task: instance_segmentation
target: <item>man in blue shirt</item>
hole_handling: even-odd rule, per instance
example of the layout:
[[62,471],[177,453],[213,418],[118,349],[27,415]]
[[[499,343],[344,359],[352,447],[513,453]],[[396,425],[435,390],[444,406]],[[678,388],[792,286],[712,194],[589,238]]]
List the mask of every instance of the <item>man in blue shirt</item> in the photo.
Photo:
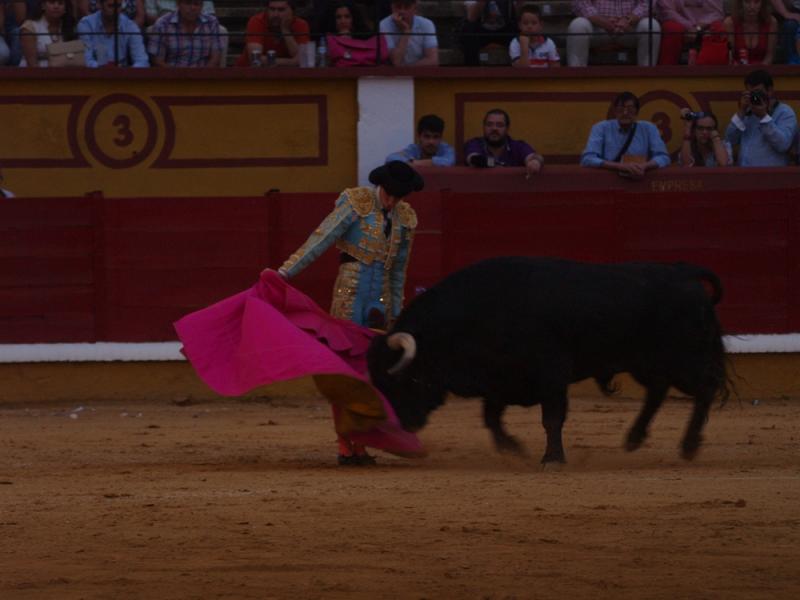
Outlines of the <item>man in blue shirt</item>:
[[789,151],[793,142],[797,126],[797,120],[794,111],[787,105],[779,102],[773,95],[773,79],[766,70],[757,70],[748,74],[744,80],[746,89],[740,97],[738,111],[733,116],[725,134],[726,140],[739,148],[737,165],[745,167],[781,167],[789,164]]
[[137,25],[125,15],[121,14],[121,0],[102,0],[99,10],[81,19],[77,26],[77,32],[86,46],[86,67],[101,67],[109,65],[143,67],[149,67],[149,61],[144,45],[141,33]]
[[380,21],[379,28],[380,33],[385,35],[391,64],[395,66],[438,66],[439,62],[438,53],[438,43],[435,24],[430,20],[416,14],[416,0],[391,0],[392,14]]
[[668,166],[671,161],[665,145],[655,125],[647,121],[636,121],[640,105],[638,98],[632,92],[622,92],[613,102],[616,118],[599,122],[592,127],[586,147],[581,156],[580,164],[586,167],[601,168],[618,172],[620,175],[637,179],[642,179],[647,171]]
[[444,122],[440,117],[431,114],[421,117],[417,125],[417,143],[408,145],[405,149],[391,154],[387,157],[385,162],[397,161],[406,162],[416,166],[455,166],[455,151],[450,145],[442,141]]

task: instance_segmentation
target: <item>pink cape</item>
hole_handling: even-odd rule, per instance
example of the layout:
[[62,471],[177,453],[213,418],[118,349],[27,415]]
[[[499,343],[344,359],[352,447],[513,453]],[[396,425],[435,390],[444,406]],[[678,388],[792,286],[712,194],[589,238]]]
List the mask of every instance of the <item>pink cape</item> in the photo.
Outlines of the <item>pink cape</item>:
[[336,431],[362,444],[404,456],[422,456],[424,451],[417,437],[402,429],[392,407],[379,391],[372,386],[367,375],[366,354],[371,338],[377,334],[368,328],[332,317],[301,292],[289,285],[275,271],[266,271],[252,288],[188,315],[174,323],[184,353],[202,380],[217,393],[228,396],[240,395],[260,386],[311,375],[320,391],[332,403]]

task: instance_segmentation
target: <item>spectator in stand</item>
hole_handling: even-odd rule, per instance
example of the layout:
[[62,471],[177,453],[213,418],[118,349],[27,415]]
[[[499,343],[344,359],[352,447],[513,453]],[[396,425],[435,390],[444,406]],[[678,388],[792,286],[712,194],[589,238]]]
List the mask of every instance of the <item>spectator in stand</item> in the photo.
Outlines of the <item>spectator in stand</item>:
[[483,125],[484,135],[467,141],[464,148],[465,161],[468,166],[483,168],[499,166],[504,167],[525,167],[527,177],[540,172],[545,159],[539,154],[525,141],[512,139],[508,133],[510,126],[510,118],[507,112],[498,107],[487,112],[484,118]]
[[432,21],[416,14],[417,0],[392,0],[392,14],[381,21],[379,28],[381,34],[385,34],[390,54],[390,62],[396,66],[438,66],[438,42],[436,34],[436,27]]
[[417,143],[408,145],[405,149],[391,154],[386,158],[386,162],[397,161],[405,162],[415,166],[440,166],[447,167],[455,165],[455,151],[451,146],[442,140],[443,133],[445,125],[443,120],[437,116],[432,114],[421,117],[417,125]]
[[21,25],[27,18],[28,9],[25,0],[0,0],[0,65],[16,66],[20,62],[22,55],[20,32]]
[[[121,0],[101,0],[100,10],[82,18],[78,24],[77,30],[86,47],[86,66],[91,67],[122,66],[149,67],[149,62],[140,30],[134,22],[121,12]],[[117,17],[116,28],[114,20],[115,13]],[[115,49],[115,39],[117,44]]]
[[513,67],[560,67],[560,57],[553,40],[542,35],[543,29],[540,9],[536,5],[523,5],[519,12],[518,26],[520,35],[512,40],[509,47],[509,54]]
[[777,167],[789,165],[789,152],[796,136],[797,122],[795,113],[788,105],[777,100],[774,95],[774,84],[771,76],[766,70],[756,70],[746,75],[744,82],[746,90],[740,96],[738,111],[734,114],[725,134],[725,139],[733,146],[739,146],[737,166],[746,167]]
[[640,105],[639,100],[632,92],[623,92],[616,97],[613,103],[616,118],[599,122],[592,127],[587,143],[580,160],[581,166],[615,171],[622,176],[634,179],[642,179],[647,171],[668,166],[671,161],[665,145],[655,124],[645,121],[637,121]]
[[351,0],[339,0],[331,4],[323,30],[326,35],[329,66],[338,67],[373,65],[387,63],[390,58],[384,36],[369,34],[360,13]]
[[21,28],[21,42],[23,55],[19,67],[48,67],[48,62],[47,48],[50,43],[74,40],[77,36],[75,29],[76,25],[72,6],[70,0],[42,0],[36,12],[32,14],[32,19],[24,22]]
[[298,66],[301,47],[310,41],[309,35],[310,31],[308,23],[295,15],[293,0],[266,0],[266,10],[250,18],[246,30],[247,35],[245,49],[236,62],[236,66],[251,66],[250,56],[254,50],[262,54],[261,62],[262,66],[269,66],[266,56],[267,52],[272,51],[276,52],[276,66]]
[[678,165],[688,167],[711,167],[732,165],[733,155],[730,143],[722,139],[718,131],[718,122],[716,117],[713,113],[693,112],[688,108],[684,108],[680,111],[685,123],[682,146],[678,158]]
[[795,34],[794,49],[794,54],[789,57],[788,64],[800,64],[800,29],[799,27]]
[[696,42],[698,35],[705,31],[723,31],[723,21],[725,14],[722,0],[658,0],[657,7],[657,14],[662,30],[661,47],[659,61],[659,65],[678,65],[683,48]]
[[480,49],[488,44],[497,43],[507,45],[512,37],[516,33],[514,9],[515,4],[521,4],[510,0],[497,0],[493,1],[481,0],[468,0],[464,2],[466,14],[459,39],[464,56],[464,64],[470,66],[478,66],[480,62]]
[[[145,9],[144,0],[119,0],[120,6],[118,10],[135,23],[141,30],[144,26],[145,20]],[[98,11],[103,0],[77,0],[78,16],[81,17],[92,14]]]
[[10,48],[8,44],[5,40],[5,26],[6,0],[0,0],[0,66],[6,65],[10,59]]
[[[373,33],[377,32],[379,21],[391,14],[391,0],[354,0],[355,7],[360,14],[361,20],[366,26],[365,30]],[[331,5],[338,0],[313,0],[313,14],[318,16],[318,25],[313,33],[324,31],[325,20]]]
[[178,0],[177,11],[161,16],[148,31],[148,50],[153,66],[164,67],[219,67],[224,50],[216,16],[201,14],[203,0]]
[[[175,12],[177,9],[177,0],[145,0],[145,19],[148,26],[156,22],[162,16]],[[203,0],[201,14],[206,15],[215,15],[215,7],[212,0]]]
[[[0,187],[0,198],[14,198],[15,196],[10,190]],[[2,169],[0,169],[0,184],[4,183],[4,178],[2,173]]]
[[[660,24],[654,19],[648,19],[648,0],[573,0],[573,12],[578,16],[571,21],[568,28],[567,49],[567,62],[569,66],[587,67],[589,47],[604,46],[613,44],[625,47],[637,47],[637,65],[648,66],[655,63],[655,57],[659,56],[660,32]],[[648,32],[652,28],[652,58],[650,54],[650,37]]]
[[771,4],[766,0],[734,0],[732,16],[726,17],[723,23],[729,37],[729,42],[733,52],[733,63],[764,65],[772,64],[774,60],[777,34],[777,22],[771,13]]
[[785,62],[789,64],[800,64],[800,45],[798,45],[798,35],[800,35],[800,1],[796,0],[771,0],[773,11],[773,15],[777,14],[780,18],[779,26],[780,31],[777,44],[778,62]]

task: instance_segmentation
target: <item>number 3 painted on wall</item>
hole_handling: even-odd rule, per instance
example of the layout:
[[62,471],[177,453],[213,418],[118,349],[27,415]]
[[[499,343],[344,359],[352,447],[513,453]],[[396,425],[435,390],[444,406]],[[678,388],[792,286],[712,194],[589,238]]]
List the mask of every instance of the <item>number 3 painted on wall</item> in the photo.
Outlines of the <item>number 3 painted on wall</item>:
[[117,128],[117,132],[118,136],[113,139],[114,144],[119,147],[125,147],[130,145],[134,139],[134,135],[131,129],[131,119],[127,115],[119,114],[113,120],[112,125]]

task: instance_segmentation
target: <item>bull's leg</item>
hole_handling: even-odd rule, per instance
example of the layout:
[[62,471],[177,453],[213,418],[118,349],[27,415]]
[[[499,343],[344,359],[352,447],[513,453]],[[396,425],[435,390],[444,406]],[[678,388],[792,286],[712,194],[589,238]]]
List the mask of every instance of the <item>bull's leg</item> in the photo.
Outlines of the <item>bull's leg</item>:
[[567,402],[566,389],[559,396],[546,399],[542,403],[542,421],[546,434],[547,441],[545,453],[541,460],[543,464],[553,462],[566,463],[562,440],[562,430],[566,417],[568,400]]
[[502,422],[502,416],[505,410],[506,405],[502,403],[485,399],[483,406],[483,414],[486,427],[491,431],[495,445],[498,451],[513,453],[520,455],[525,455],[524,447],[512,436],[506,432]]
[[686,433],[682,442],[681,453],[682,457],[687,460],[691,460],[696,456],[702,441],[702,437],[701,433],[708,416],[708,414],[713,397],[713,393],[701,393],[696,396],[694,408]]
[[648,428],[654,416],[662,404],[668,390],[669,385],[661,384],[649,384],[647,388],[646,400],[644,405],[634,424],[628,434],[625,446],[626,451],[633,451],[639,448],[648,435]]

